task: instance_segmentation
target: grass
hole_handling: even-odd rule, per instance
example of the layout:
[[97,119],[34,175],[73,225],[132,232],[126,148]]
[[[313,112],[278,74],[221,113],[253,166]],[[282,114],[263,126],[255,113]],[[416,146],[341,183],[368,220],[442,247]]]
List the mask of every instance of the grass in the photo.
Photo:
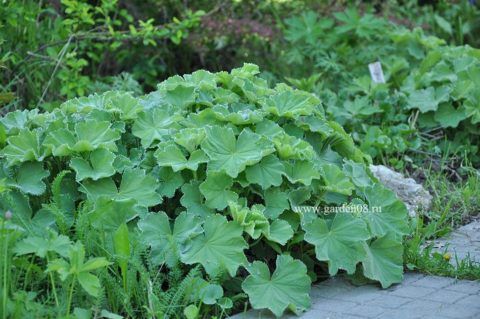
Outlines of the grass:
[[[412,235],[405,242],[405,263],[407,268],[434,275],[453,277],[460,279],[480,279],[480,263],[473,261],[470,257],[460,260],[455,256],[451,256],[445,252],[441,253],[432,251],[432,244],[427,246],[426,242],[446,235],[459,226],[469,222],[478,216],[480,212],[480,173],[471,166],[461,167],[452,179],[443,169],[435,170],[430,166],[425,170],[417,171],[415,175],[424,177],[423,185],[429,190],[433,197],[431,209],[420,213],[412,222]],[[455,258],[454,263],[449,260]]]
[[473,260],[468,256],[463,259],[459,259],[455,256],[453,256],[454,260],[453,262],[449,261],[452,257],[446,251],[442,253],[438,252],[432,252],[432,246],[429,246],[422,250],[412,250],[405,256],[409,262],[407,264],[407,268],[431,275],[450,277],[459,279],[478,280],[480,279],[480,263]]

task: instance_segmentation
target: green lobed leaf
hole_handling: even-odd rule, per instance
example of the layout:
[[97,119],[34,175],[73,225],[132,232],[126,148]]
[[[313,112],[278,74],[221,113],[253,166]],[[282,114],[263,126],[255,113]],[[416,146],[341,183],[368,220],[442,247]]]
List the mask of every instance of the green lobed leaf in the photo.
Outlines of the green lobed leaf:
[[31,131],[27,129],[22,129],[17,135],[11,136],[7,139],[7,145],[0,153],[0,155],[4,157],[10,165],[16,164],[29,161],[42,161],[45,157],[47,155],[47,151],[43,148],[40,139],[40,134],[38,130]]
[[309,294],[311,281],[308,275],[306,266],[300,260],[294,260],[291,256],[285,255],[278,255],[276,261],[276,268],[272,275],[268,267],[265,263],[259,261],[255,261],[247,268],[250,274],[242,284],[242,289],[246,292],[249,297],[249,301],[254,309],[269,309],[279,318],[287,308],[292,310],[297,313],[305,310],[310,307],[310,299]]
[[205,220],[204,227],[204,233],[193,238],[183,246],[181,253],[180,258],[183,263],[190,264],[200,263],[209,276],[214,276],[222,271],[227,271],[232,277],[236,274],[238,267],[247,263],[243,250],[249,247],[242,237],[243,228],[236,222],[228,222],[225,217],[217,214],[217,215],[208,216]]
[[152,212],[138,222],[138,227],[140,231],[140,239],[143,244],[151,247],[150,257],[153,265],[160,265],[165,263],[171,268],[176,267],[179,261],[180,253],[180,248],[184,243],[188,239],[196,236],[203,232],[199,218],[192,214],[182,212],[175,220],[172,229],[169,217],[163,212],[154,214]]
[[164,137],[170,135],[178,126],[179,116],[169,114],[166,110],[158,108],[154,108],[141,113],[135,121],[131,131],[133,135],[141,139],[142,146],[146,148],[150,147],[154,141],[162,141]]
[[316,258],[321,261],[328,261],[329,272],[331,276],[335,275],[339,269],[346,270],[350,275],[355,272],[357,263],[361,261],[365,254],[363,247],[363,243],[370,238],[366,223],[362,219],[347,213],[336,213],[331,221],[322,218],[318,218],[311,222],[302,226],[305,231],[305,240],[315,246]]
[[294,161],[293,163],[287,162],[284,163],[286,176],[287,178],[292,184],[297,183],[301,183],[307,186],[311,184],[313,179],[320,179],[320,174],[319,170],[315,167],[314,163],[310,161]]
[[96,181],[88,180],[83,181],[79,190],[87,195],[88,198],[95,200],[101,197],[108,197],[114,200],[135,200],[138,205],[146,207],[157,205],[162,202],[160,195],[156,191],[158,184],[155,178],[151,174],[146,174],[144,170],[138,169],[126,169],[123,174],[121,182],[118,190],[112,178],[104,178]]
[[112,197],[106,196],[97,198],[95,202],[94,207],[88,214],[87,217],[93,228],[104,231],[116,231],[120,226],[136,216],[137,212],[135,208],[136,200],[132,198],[126,199],[112,199]]
[[425,89],[419,90],[414,91],[410,93],[407,103],[408,103],[407,107],[411,109],[412,108],[417,108],[423,113],[430,111],[436,111],[440,103],[448,101],[451,87],[447,86],[442,86],[437,88],[429,87]]
[[316,101],[311,95],[301,91],[288,90],[283,92],[278,93],[270,97],[264,102],[262,104],[263,109],[268,112],[273,114],[279,117],[296,118],[300,116],[307,116],[312,114],[315,106]]
[[262,139],[260,135],[244,130],[241,133],[236,140],[233,129],[215,126],[206,128],[206,139],[202,142],[201,146],[210,159],[208,166],[208,171],[220,171],[225,173],[234,178],[248,166],[257,163],[265,156],[273,152],[273,148],[268,141]]
[[115,174],[115,169],[113,165],[115,158],[116,158],[114,154],[106,149],[101,148],[93,151],[89,156],[88,161],[83,158],[79,157],[75,157],[71,159],[70,163],[70,167],[76,172],[76,180],[79,182],[89,178],[95,181],[102,178],[109,177]]
[[63,257],[67,257],[71,242],[67,236],[59,235],[52,231],[49,231],[47,237],[31,236],[25,238],[21,241],[16,244],[14,250],[17,255],[34,254],[41,258],[45,258],[48,252],[54,252]]
[[260,185],[263,189],[267,189],[272,186],[280,186],[282,183],[282,177],[285,173],[285,168],[281,161],[274,155],[269,155],[264,157],[260,162],[252,166],[246,168],[246,177],[249,182],[254,183]]
[[394,193],[387,189],[382,185],[377,183],[372,186],[365,189],[365,196],[368,202],[370,209],[368,213],[363,215],[364,218],[367,223],[371,233],[376,236],[381,237],[389,233],[393,234],[400,237],[409,233],[409,228],[407,222],[407,217],[408,213],[404,203],[397,199]]
[[180,200],[181,205],[186,208],[188,212],[197,215],[205,217],[212,213],[211,209],[205,206],[204,197],[200,191],[199,188],[200,183],[192,181],[188,184],[184,184],[181,189],[183,195]]
[[213,173],[208,174],[206,180],[200,184],[199,189],[201,193],[202,193],[206,200],[205,205],[210,208],[221,210],[228,206],[228,202],[238,200],[238,194],[230,190],[233,184],[232,178],[228,176],[223,173],[217,173],[213,172]]
[[389,236],[385,236],[377,239],[370,243],[371,244],[364,243],[365,256],[362,261],[365,276],[370,279],[379,281],[384,289],[395,283],[401,282],[403,277],[403,247],[401,242]]
[[155,157],[159,166],[168,166],[172,168],[174,172],[180,171],[186,169],[196,171],[201,163],[205,163],[208,162],[208,158],[202,150],[196,150],[191,153],[188,159],[186,157],[184,153],[176,146],[172,144],[166,145],[161,145],[155,153]]
[[266,190],[264,194],[265,205],[266,207],[265,212],[264,212],[267,217],[274,220],[287,209],[291,208],[290,207],[287,194],[283,192],[277,188],[271,188]]
[[45,170],[43,167],[43,163],[37,162],[26,162],[21,164],[19,168],[15,177],[15,182],[14,186],[21,190],[24,193],[38,196],[43,194],[46,190],[46,185],[43,180],[50,175],[49,171]]

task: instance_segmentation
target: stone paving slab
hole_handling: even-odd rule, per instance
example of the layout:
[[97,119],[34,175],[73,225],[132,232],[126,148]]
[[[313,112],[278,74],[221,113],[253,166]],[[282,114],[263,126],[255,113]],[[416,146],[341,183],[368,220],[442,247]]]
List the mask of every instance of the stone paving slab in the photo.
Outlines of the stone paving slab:
[[[339,277],[331,278],[313,287],[311,292],[312,308],[301,316],[286,315],[281,318],[286,319],[298,318],[303,319],[364,319],[368,318],[383,319],[418,319],[422,318],[449,319],[455,318],[470,319],[480,319],[480,281],[458,280],[451,278],[432,276],[416,273],[406,273],[403,283],[384,289],[376,285],[353,286],[346,279]],[[269,311],[251,311],[232,317],[236,319],[262,318],[266,319],[275,318]]]
[[480,263],[480,220],[476,220],[459,228],[450,234],[443,238],[435,240],[434,246],[433,250],[442,253],[446,251],[452,255],[451,264],[456,265],[455,254],[459,260],[465,259],[469,255],[471,260]]
[[[285,315],[284,319],[298,318],[305,319],[364,319],[368,318],[381,319],[418,319],[422,318],[449,319],[457,318],[466,319],[480,319],[480,281],[458,280],[451,278],[412,273],[406,273],[403,282],[383,290],[377,285],[353,286],[346,279],[339,277],[331,278],[313,287],[311,292],[312,308],[301,316]],[[455,265],[455,254],[460,261],[470,255],[470,259],[476,262],[480,262],[480,220],[477,220],[456,230],[446,237],[435,241],[434,250],[442,253],[446,251],[452,255],[451,262]],[[235,319],[250,318],[275,318],[269,311],[250,311],[246,313],[234,316]]]

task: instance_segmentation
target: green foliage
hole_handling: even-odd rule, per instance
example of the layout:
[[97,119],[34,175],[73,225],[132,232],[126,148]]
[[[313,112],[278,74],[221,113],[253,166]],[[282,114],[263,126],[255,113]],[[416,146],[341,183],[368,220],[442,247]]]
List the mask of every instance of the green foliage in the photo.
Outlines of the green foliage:
[[[478,69],[480,65],[480,51],[468,46],[454,47],[446,46],[443,40],[425,34],[419,29],[411,30],[389,23],[385,19],[373,17],[367,13],[362,16],[353,9],[348,9],[343,13],[334,14],[335,21],[321,18],[311,11],[286,20],[285,38],[288,42],[286,53],[283,58],[293,71],[288,79],[297,87],[313,91],[324,100],[327,115],[341,124],[351,133],[362,151],[387,164],[402,167],[404,163],[403,155],[415,156],[419,152],[440,153],[461,156],[467,155],[475,164],[479,161],[478,144],[478,96],[474,88],[478,82]],[[374,83],[368,74],[368,63],[381,62],[387,83]],[[323,75],[311,81],[301,80],[311,77],[312,73]],[[444,139],[445,143],[434,143],[438,139]],[[470,146],[460,142],[467,140]],[[301,78],[295,81],[291,76]]]
[[[154,56],[145,59],[154,49],[170,55],[170,50],[184,41],[191,30],[197,26],[204,12],[200,10],[193,12],[187,9],[182,10],[179,16],[153,16],[150,8],[144,21],[138,10],[146,11],[143,7],[157,6],[155,1],[141,2],[136,1],[127,5],[118,0],[110,1],[103,0],[93,1],[64,0],[55,2],[27,0],[21,3],[10,1],[0,7],[0,42],[2,46],[0,53],[0,63],[2,75],[0,83],[0,104],[9,108],[26,107],[32,108],[42,106],[49,109],[58,105],[58,100],[86,95],[90,92],[105,91],[105,86],[141,93],[137,80],[144,82],[148,86],[154,86],[158,77],[164,73],[167,66]],[[104,75],[119,73],[127,69],[134,77],[127,75],[112,78]],[[162,67],[151,68],[154,63],[162,64]],[[170,48],[159,43],[170,43]],[[145,61],[140,65],[134,65],[140,60]],[[149,68],[151,72],[144,72]]]
[[310,307],[310,299],[308,295],[310,288],[310,279],[307,275],[307,270],[304,264],[287,255],[278,255],[276,262],[275,272],[271,275],[268,266],[264,263],[256,260],[248,269],[250,274],[242,284],[242,287],[249,296],[251,304],[255,308],[266,308],[271,310],[277,317],[281,316],[287,307],[296,312],[300,312]]
[[[2,151],[2,163],[8,183],[0,204],[19,215],[18,203],[6,199],[16,193],[22,196],[29,210],[22,221],[12,220],[21,230],[23,239],[15,246],[16,259],[21,260],[37,254],[30,264],[47,271],[49,291],[54,291],[59,313],[70,313],[71,306],[80,305],[124,315],[170,317],[185,308],[185,316],[223,315],[248,295],[253,308],[268,308],[278,316],[288,309],[298,312],[309,307],[310,274],[314,274],[319,265],[328,267],[331,276],[342,270],[350,274],[361,273],[386,287],[402,279],[402,237],[407,233],[406,208],[392,193],[369,177],[368,157],[355,147],[349,135],[335,122],[326,120],[320,99],[281,83],[272,89],[260,77],[257,65],[245,64],[242,68],[216,73],[200,71],[182,77],[174,76],[159,84],[156,92],[137,98],[122,92],[110,92],[67,101],[51,112],[15,112],[5,118],[6,144]],[[366,208],[361,210],[323,214],[323,209],[339,209],[346,205]],[[27,178],[22,176],[33,167],[37,173]],[[18,272],[28,272],[29,268],[19,267]],[[32,153],[31,140],[36,143]],[[83,290],[76,290],[77,282]],[[45,301],[45,307],[54,305]]]
[[479,31],[480,23],[480,8],[477,1],[463,0],[454,3],[445,0],[441,0],[434,3],[428,3],[423,6],[419,6],[413,1],[408,7],[404,9],[401,15],[410,20],[418,26],[427,25],[430,32],[446,40],[453,45],[461,45],[468,44],[478,48],[479,43],[477,38],[473,35]]

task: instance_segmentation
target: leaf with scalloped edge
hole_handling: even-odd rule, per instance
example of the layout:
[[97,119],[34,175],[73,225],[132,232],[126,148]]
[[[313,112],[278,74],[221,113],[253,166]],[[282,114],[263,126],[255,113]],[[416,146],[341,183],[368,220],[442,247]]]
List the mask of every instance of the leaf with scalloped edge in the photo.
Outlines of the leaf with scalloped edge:
[[277,317],[281,316],[287,308],[297,314],[304,311],[310,307],[310,299],[309,294],[311,282],[310,278],[307,274],[307,267],[299,260],[294,260],[290,255],[278,255],[276,261],[276,266],[275,271],[271,274],[268,266],[263,262],[255,261],[247,267],[250,274],[242,284],[242,289],[248,294],[250,303],[254,309],[268,309],[274,313]]
[[218,173],[214,172],[208,174],[206,180],[200,184],[199,188],[201,193],[205,196],[206,202],[207,207],[216,209],[221,210],[227,207],[229,201],[236,201],[238,198],[238,194],[230,190],[233,184],[232,178],[227,175],[223,173]]
[[456,108],[450,103],[443,103],[439,105],[438,110],[434,114],[434,119],[444,128],[450,127],[455,128],[459,125],[459,123],[468,117],[468,114],[463,106]]
[[192,181],[189,183],[183,185],[181,189],[183,194],[180,200],[181,205],[186,208],[188,212],[196,215],[205,216],[212,214],[212,210],[206,206],[204,201],[204,197],[199,189],[200,182],[196,181]]
[[247,180],[251,183],[259,184],[264,190],[272,186],[278,186],[282,184],[282,177],[285,173],[285,168],[281,161],[274,155],[269,155],[264,157],[260,162],[252,166],[246,167],[246,176]]
[[337,193],[345,195],[351,195],[353,190],[354,190],[354,186],[349,177],[345,174],[343,170],[337,166],[333,164],[323,164],[322,167],[322,178],[325,185],[321,188],[329,192]]
[[180,148],[173,144],[161,144],[155,153],[155,157],[159,166],[167,166],[172,168],[174,172],[180,171],[186,169],[196,171],[200,164],[208,162],[208,158],[202,150],[196,150],[191,153],[188,159],[187,158]]
[[126,92],[121,92],[115,91],[113,92],[107,92],[105,95],[105,109],[111,112],[119,114],[120,119],[125,120],[129,120],[136,119],[138,115],[143,109],[137,98],[133,97],[130,93]]
[[175,172],[169,167],[161,167],[158,172],[158,177],[160,184],[158,192],[161,196],[165,196],[168,198],[172,198],[177,190],[184,184],[184,179],[180,172]]
[[158,108],[154,108],[139,114],[138,118],[135,121],[132,128],[132,134],[141,139],[142,146],[146,148],[150,147],[154,141],[162,141],[167,136],[172,134],[178,127],[178,121],[182,118],[177,115],[172,115],[164,109]]
[[124,200],[133,199],[141,206],[147,207],[154,206],[162,202],[160,195],[156,191],[158,184],[157,180],[152,175],[146,174],[144,170],[138,169],[125,169],[120,185],[119,189],[111,178],[104,178],[96,181],[88,180],[84,180],[79,190],[86,194],[89,199],[95,200],[104,196],[116,200]]
[[305,161],[297,160],[292,163],[288,162],[284,162],[286,177],[292,184],[297,183],[301,183],[307,186],[311,185],[313,179],[320,179],[320,171],[314,166],[313,162],[309,161]]
[[401,241],[396,240],[390,236],[386,236],[377,239],[370,243],[371,244],[364,243],[364,249],[366,253],[362,261],[364,276],[370,279],[379,281],[384,289],[395,283],[401,282],[403,277],[403,247]]
[[59,235],[55,231],[49,230],[47,236],[29,236],[16,243],[14,250],[15,254],[20,255],[30,254],[34,254],[42,258],[45,258],[48,252],[54,252],[64,257],[68,256],[68,251],[71,244],[70,240],[67,236]]
[[191,182],[182,186],[182,191],[183,195],[181,199],[180,197],[180,202],[187,210],[190,213],[201,216],[207,216],[212,214],[212,210],[205,205],[205,200],[202,194],[198,188],[200,184],[198,181],[191,181]]
[[203,232],[201,225],[200,219],[194,215],[183,212],[175,218],[172,226],[169,217],[163,212],[158,213],[150,213],[139,221],[137,225],[140,231],[140,241],[151,248],[150,257],[153,265],[158,265],[165,263],[171,268],[178,264],[180,256],[180,247],[187,239],[195,237]]
[[362,215],[367,223],[372,234],[380,237],[390,233],[400,237],[409,233],[409,229],[407,221],[408,212],[404,203],[397,198],[394,193],[380,184],[377,183],[372,186],[365,189],[365,196],[368,202],[370,209],[368,213]]
[[233,130],[230,128],[215,126],[206,128],[206,137],[201,146],[210,159],[208,166],[208,171],[222,171],[234,178],[248,166],[259,162],[265,156],[273,152],[273,148],[270,143],[259,135],[244,129],[236,139]]
[[104,148],[111,151],[116,151],[117,147],[115,143],[120,138],[120,134],[119,130],[114,128],[110,122],[102,121],[89,120],[87,121],[78,123],[75,125],[76,141],[74,148],[76,152],[92,151],[98,148]]
[[19,130],[24,129],[27,127],[29,110],[17,110],[15,111],[9,112],[4,116],[0,119],[0,123],[4,125],[7,132],[11,133],[12,130],[17,129]]
[[205,137],[206,133],[204,128],[184,128],[176,133],[173,137],[174,141],[179,145],[183,146],[187,151],[191,153],[196,150]]
[[164,91],[164,97],[166,102],[169,103],[174,107],[179,109],[183,109],[191,105],[195,102],[196,95],[195,88],[191,86],[185,85],[177,85],[173,88],[170,88]]
[[258,239],[261,235],[269,233],[269,229],[270,225],[267,219],[263,213],[264,208],[263,205],[254,205],[250,208],[246,207],[235,202],[229,201],[229,210],[233,220],[243,227],[244,231],[248,234],[254,239]]
[[25,193],[37,196],[43,194],[46,189],[46,185],[43,180],[50,175],[49,171],[43,168],[43,163],[37,162],[26,162],[21,164],[18,168],[15,176],[14,177],[15,181],[12,181],[12,185],[20,190]]
[[363,247],[363,243],[370,238],[366,223],[362,219],[346,213],[337,213],[332,220],[328,220],[321,218],[317,218],[311,222],[302,226],[305,231],[305,240],[315,246],[316,258],[321,261],[328,261],[329,272],[331,276],[335,275],[339,269],[344,269],[350,274],[354,273],[356,268],[357,263],[361,261],[365,254]]
[[278,188],[271,188],[266,190],[264,194],[265,205],[266,207],[265,212],[264,212],[267,217],[274,220],[286,210],[290,208],[290,205],[288,199],[288,195],[284,192],[283,192]]
[[88,161],[83,158],[79,157],[72,158],[70,162],[70,167],[75,170],[76,174],[76,180],[79,181],[89,178],[93,180],[97,180],[101,178],[109,177],[115,174],[115,170],[113,166],[113,163],[115,159],[115,155],[111,152],[105,149],[101,148],[102,149],[97,149],[90,153]]
[[0,153],[1,156],[5,157],[9,165],[30,161],[40,161],[44,159],[46,155],[46,151],[42,146],[40,139],[40,132],[36,130],[31,131],[27,129],[23,129],[17,135],[11,136],[7,139],[7,145]]
[[119,129],[113,127],[111,123],[107,121],[86,120],[86,121],[77,123],[73,132],[64,128],[62,128],[49,132],[44,141],[44,144],[52,150],[52,154],[56,156],[68,156],[73,154],[92,151],[99,148],[103,148],[113,152],[117,151],[116,141],[120,139],[120,133]]
[[285,245],[288,241],[288,240],[292,238],[294,233],[292,228],[290,224],[286,221],[281,219],[276,219],[271,223],[269,229],[268,227],[268,232],[265,233],[266,238],[270,240],[280,244],[281,245]]
[[436,88],[432,87],[429,87],[425,89],[418,90],[411,92],[408,98],[407,103],[407,108],[411,109],[416,108],[420,110],[420,112],[424,113],[430,111],[435,111],[438,109],[439,103],[449,101],[450,93],[452,89],[450,86],[441,86]]
[[189,265],[199,263],[202,265],[208,275],[213,276],[220,274],[221,271],[227,271],[234,278],[239,266],[246,265],[247,261],[243,250],[249,247],[242,236],[243,229],[237,222],[230,222],[223,216],[216,214],[207,217],[203,226],[204,233],[193,238],[183,246],[180,254],[180,258],[182,262]]
[[87,217],[91,225],[97,230],[108,231],[112,232],[117,230],[120,226],[136,216],[137,212],[135,208],[137,201],[132,198],[114,199],[104,196],[96,199],[94,207],[88,214]]
[[268,112],[279,117],[296,118],[300,116],[307,116],[312,114],[314,110],[316,103],[319,103],[313,96],[305,92],[300,91],[296,90],[285,90],[287,91],[280,92],[270,97],[264,102],[262,104],[263,109]]
[[274,136],[272,140],[278,153],[278,157],[283,160],[312,160],[315,156],[315,152],[311,144],[310,144],[304,140],[298,138],[287,134],[284,132],[275,136]]

